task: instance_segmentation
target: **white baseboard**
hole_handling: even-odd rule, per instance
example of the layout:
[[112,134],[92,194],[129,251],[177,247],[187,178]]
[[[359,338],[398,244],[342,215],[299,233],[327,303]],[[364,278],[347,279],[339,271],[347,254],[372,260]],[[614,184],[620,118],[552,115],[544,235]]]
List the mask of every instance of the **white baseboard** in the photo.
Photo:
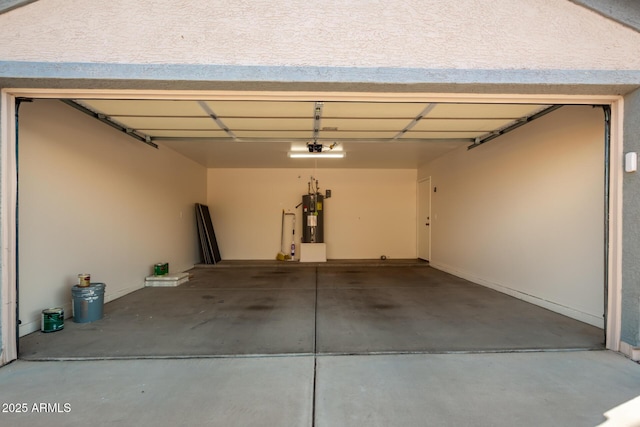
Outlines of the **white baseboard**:
[[120,289],[114,292],[109,292],[109,288],[108,284],[106,285],[104,298],[104,302],[107,303],[117,299],[140,289],[144,288],[144,279],[142,279],[141,285],[129,286],[130,287]]
[[587,313],[531,295],[512,289],[506,286],[488,281],[474,276],[466,272],[450,266],[431,261],[430,266],[434,268],[448,273],[472,282],[495,290],[533,304],[574,319],[602,329],[604,328],[604,318]]
[[638,362],[640,361],[640,347],[635,347],[623,341],[620,341],[620,347],[619,351],[628,357],[632,360]]

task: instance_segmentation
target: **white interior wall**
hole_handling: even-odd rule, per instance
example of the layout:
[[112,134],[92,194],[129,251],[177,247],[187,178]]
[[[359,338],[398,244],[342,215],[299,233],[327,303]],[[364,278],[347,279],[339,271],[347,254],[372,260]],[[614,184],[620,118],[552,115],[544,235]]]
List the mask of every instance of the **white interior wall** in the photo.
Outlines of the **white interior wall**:
[[297,214],[296,244],[299,249],[301,233],[301,209],[295,209],[308,189],[307,184],[312,176],[318,179],[321,193],[328,189],[332,189],[332,198],[325,200],[325,225],[324,236],[327,247],[327,257],[331,259],[371,259],[385,255],[391,258],[416,258],[416,170],[319,169],[208,169],[208,200],[217,239],[223,259],[274,259],[280,249],[281,216],[283,209]]
[[559,110],[473,150],[463,148],[437,159],[419,170],[419,178],[430,176],[436,191],[432,193],[432,266],[524,299],[599,327],[603,327],[603,210],[604,118],[602,109],[588,106],[565,106]]
[[91,273],[92,281],[107,283],[105,300],[109,301],[142,287],[155,262],[169,262],[171,272],[184,271],[199,261],[195,224],[194,203],[206,201],[206,168],[163,146],[156,150],[105,125],[58,101],[37,100],[32,103],[23,103],[20,108],[19,161],[19,277],[21,336],[38,329],[42,310],[51,307],[64,307],[66,316],[71,314],[71,286],[77,283],[77,273]]

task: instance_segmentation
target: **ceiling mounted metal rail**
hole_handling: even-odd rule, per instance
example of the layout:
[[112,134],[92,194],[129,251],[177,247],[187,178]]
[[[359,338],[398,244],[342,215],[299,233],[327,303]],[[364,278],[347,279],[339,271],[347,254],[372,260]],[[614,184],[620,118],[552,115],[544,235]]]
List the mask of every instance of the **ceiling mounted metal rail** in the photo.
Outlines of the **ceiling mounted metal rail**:
[[402,137],[405,133],[409,131],[433,109],[438,105],[435,103],[431,103],[426,106],[421,112],[418,116],[417,116],[406,126],[397,134],[391,140],[396,140]]
[[467,147],[469,150],[477,147],[496,138],[514,130],[526,124],[562,107],[564,105],[552,105],[541,110],[532,115],[518,119],[515,123],[510,124],[501,129],[489,133],[489,134],[476,138],[473,144]]
[[218,116],[209,106],[205,101],[198,101],[198,103],[203,110],[209,115],[222,130],[226,132],[228,136],[234,140],[238,139],[237,138],[233,131],[232,132],[229,128]]
[[152,142],[152,138],[150,136],[139,133],[135,130],[124,126],[112,120],[107,116],[103,114],[95,112],[70,99],[60,99],[60,101],[92,117],[124,133],[131,137],[157,149],[158,149],[158,145]]
[[314,111],[314,120],[313,139],[315,142],[319,138],[320,126],[321,124],[322,114],[324,103],[323,101],[317,101],[315,102]]

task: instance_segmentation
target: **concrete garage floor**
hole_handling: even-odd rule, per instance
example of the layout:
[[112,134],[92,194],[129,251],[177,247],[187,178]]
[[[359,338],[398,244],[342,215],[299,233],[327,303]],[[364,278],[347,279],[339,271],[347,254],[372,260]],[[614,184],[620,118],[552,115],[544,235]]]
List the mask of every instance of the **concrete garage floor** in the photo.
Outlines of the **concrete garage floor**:
[[144,288],[105,305],[105,318],[91,323],[77,324],[67,319],[64,330],[47,334],[36,332],[20,340],[20,358],[27,360],[45,360],[91,358],[172,357],[297,354],[357,354],[410,352],[497,351],[551,349],[603,349],[602,330],[442,272],[425,265],[403,265],[365,266],[356,264],[325,267],[277,264],[273,266],[222,268],[195,268],[190,282],[174,288]]
[[[504,427],[584,426],[631,427],[640,425],[640,366],[617,354],[606,351],[484,354],[446,354],[343,356],[310,356],[133,360],[42,362],[19,361],[0,369],[0,403],[25,403],[26,413],[0,412],[0,424],[15,427],[127,426],[148,427],[182,425],[186,426],[375,427],[453,426]],[[42,403],[49,404],[49,412],[39,412]]]
[[[105,305],[105,319],[89,324],[65,323],[65,330],[49,334],[35,333],[21,339],[21,360],[0,369],[0,403],[26,403],[27,413],[0,412],[1,425],[46,427],[91,425],[332,426],[585,426],[640,425],[620,422],[625,415],[640,424],[640,420],[640,365],[609,351],[582,351],[602,348],[602,331],[419,264],[348,264],[317,266],[230,263],[227,268],[196,268],[191,281],[177,288],[146,288]],[[37,412],[44,402],[50,413]],[[616,423],[605,423],[612,416]]]

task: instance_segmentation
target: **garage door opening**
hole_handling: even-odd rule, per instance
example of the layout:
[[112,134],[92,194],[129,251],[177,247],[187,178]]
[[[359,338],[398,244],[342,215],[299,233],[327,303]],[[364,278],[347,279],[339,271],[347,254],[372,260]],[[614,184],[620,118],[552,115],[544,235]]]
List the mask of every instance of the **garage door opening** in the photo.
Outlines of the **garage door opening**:
[[[20,155],[34,155],[39,177],[25,173],[26,166],[20,168],[20,215],[29,201],[24,185],[34,178],[33,188],[46,176],[54,188],[66,188],[68,191],[50,192],[41,191],[33,198],[36,207],[26,210],[34,215],[31,218],[21,218],[21,226],[44,216],[35,214],[47,212],[50,223],[69,221],[61,226],[35,233],[29,255],[20,256],[21,303],[33,303],[32,317],[44,308],[67,303],[64,289],[72,284],[76,273],[87,269],[63,264],[60,258],[73,258],[73,262],[97,265],[90,268],[94,277],[111,277],[115,290],[106,300],[116,300],[140,288],[140,279],[146,276],[155,261],[164,260],[168,251],[176,254],[176,269],[187,270],[199,262],[195,237],[192,203],[201,202],[210,205],[215,220],[227,226],[215,224],[224,260],[225,243],[240,235],[233,220],[234,213],[251,212],[241,200],[254,202],[264,210],[271,199],[278,199],[275,208],[278,218],[283,207],[296,202],[310,174],[323,174],[324,187],[332,187],[334,197],[327,204],[328,213],[333,208],[333,231],[328,227],[329,241],[332,232],[336,240],[349,229],[364,236],[371,223],[377,228],[371,237],[351,239],[376,249],[374,257],[358,246],[342,245],[334,260],[370,260],[385,253],[375,246],[375,233],[384,235],[385,245],[390,246],[401,255],[389,257],[389,260],[418,258],[417,228],[418,182],[428,177],[432,201],[432,254],[431,267],[520,298],[529,293],[526,288],[501,287],[505,279],[495,273],[516,275],[516,266],[533,279],[541,276],[540,263],[556,258],[559,265],[567,254],[547,241],[548,259],[533,259],[525,265],[523,259],[527,255],[514,250],[514,242],[508,240],[515,229],[523,233],[516,238],[522,252],[529,242],[541,236],[540,229],[549,225],[535,222],[536,215],[530,212],[558,209],[547,214],[561,218],[573,216],[579,223],[587,215],[591,221],[599,217],[599,240],[586,246],[580,244],[570,258],[575,266],[584,261],[586,252],[599,254],[599,314],[591,310],[592,317],[602,316],[605,272],[602,269],[604,243],[602,220],[604,209],[604,121],[602,111],[595,111],[599,115],[598,147],[600,159],[596,176],[574,174],[581,171],[579,160],[561,183],[549,176],[552,169],[567,169],[567,160],[587,156],[591,162],[595,158],[595,147],[586,148],[580,122],[584,124],[584,112],[593,108],[589,106],[566,106],[546,116],[550,124],[538,132],[553,140],[553,136],[566,132],[575,134],[575,146],[556,147],[560,152],[546,158],[542,152],[522,157],[522,152],[513,151],[515,145],[531,147],[536,137],[527,142],[528,125],[476,149],[467,151],[470,140],[439,141],[438,150],[443,150],[425,163],[419,163],[422,154],[417,141],[397,141],[392,145],[377,141],[368,144],[362,141],[342,142],[348,160],[381,156],[377,161],[387,160],[392,167],[349,167],[308,164],[306,166],[282,166],[288,159],[285,152],[292,149],[294,142],[218,141],[216,148],[206,147],[207,139],[180,140],[178,137],[168,136],[152,141],[160,146],[158,151],[126,135],[128,126],[123,134],[55,100],[37,100],[25,108],[33,107],[35,120],[27,132],[24,109],[21,117]],[[391,209],[377,218],[362,206],[358,194],[367,186],[359,182],[375,183],[363,201],[372,200],[372,193],[378,197],[376,210],[400,205],[403,215],[413,217],[410,233],[401,228],[407,223],[388,220],[398,214]],[[555,306],[564,306],[570,310],[589,312],[590,309],[577,309],[560,298],[572,298],[579,288],[558,290],[557,282],[541,284],[540,292],[560,291],[548,308],[559,312]],[[227,244],[229,260],[266,260],[246,246]],[[282,191],[293,194],[286,200],[276,189],[275,198],[261,195],[252,199],[243,196],[252,194],[251,184],[278,189],[277,182],[286,182]],[[60,301],[52,304],[36,300],[49,289],[52,273],[62,266],[67,275],[57,279],[60,284],[51,294]],[[581,191],[570,193],[574,203],[558,204],[548,194],[562,194],[558,188],[568,184]],[[597,209],[570,211],[576,200],[599,197]],[[491,204],[483,203],[489,195],[484,192],[507,194],[515,202],[510,206],[496,198]],[[50,279],[25,278],[27,271],[48,271]],[[64,242],[76,255],[70,257],[51,248]],[[416,167],[400,168],[401,157],[413,155]],[[121,269],[129,260],[145,252],[145,258],[135,261],[143,265]],[[559,281],[580,282],[583,278],[560,273]],[[25,258],[36,254],[43,261],[26,267]],[[272,156],[280,162],[269,167],[255,167],[261,157],[264,166]],[[27,148],[24,134],[33,140],[41,138],[41,145]],[[465,163],[464,174],[455,174],[452,165]],[[503,179],[499,182],[487,170],[502,170]],[[559,220],[551,234],[561,232],[567,221]],[[25,283],[42,283],[33,288],[33,296],[24,298],[30,290]],[[256,220],[249,215],[236,220],[253,224]],[[21,252],[30,238],[20,235]],[[339,117],[342,121],[365,120],[361,117]],[[506,147],[501,138],[512,138],[515,142]],[[228,209],[215,210],[215,199]],[[239,167],[238,161],[246,155],[246,167]],[[474,267],[467,271],[455,270],[461,265]],[[29,324],[22,319],[29,309],[21,310],[22,326]],[[473,178],[477,186],[475,190],[466,184]],[[483,228],[483,221],[492,220],[493,226]],[[473,162],[461,158],[466,154],[474,156]],[[546,299],[533,294],[533,303]],[[400,238],[390,241],[388,235],[400,234]],[[505,267],[499,271],[491,265],[497,263]],[[397,119],[372,116],[379,121]],[[214,162],[224,162],[227,154],[228,167]],[[468,229],[460,226],[467,223],[476,225]],[[67,232],[75,227],[85,232]],[[591,168],[592,163],[583,163],[582,167]],[[423,130],[402,129],[405,133]],[[228,202],[237,198],[236,207]],[[61,137],[50,139],[58,131]],[[438,145],[432,140],[424,145]],[[533,222],[521,223],[524,217]],[[595,321],[579,319],[593,325]],[[48,247],[47,241],[57,243]],[[598,189],[593,184],[598,178]],[[176,227],[165,227],[164,222]]]

